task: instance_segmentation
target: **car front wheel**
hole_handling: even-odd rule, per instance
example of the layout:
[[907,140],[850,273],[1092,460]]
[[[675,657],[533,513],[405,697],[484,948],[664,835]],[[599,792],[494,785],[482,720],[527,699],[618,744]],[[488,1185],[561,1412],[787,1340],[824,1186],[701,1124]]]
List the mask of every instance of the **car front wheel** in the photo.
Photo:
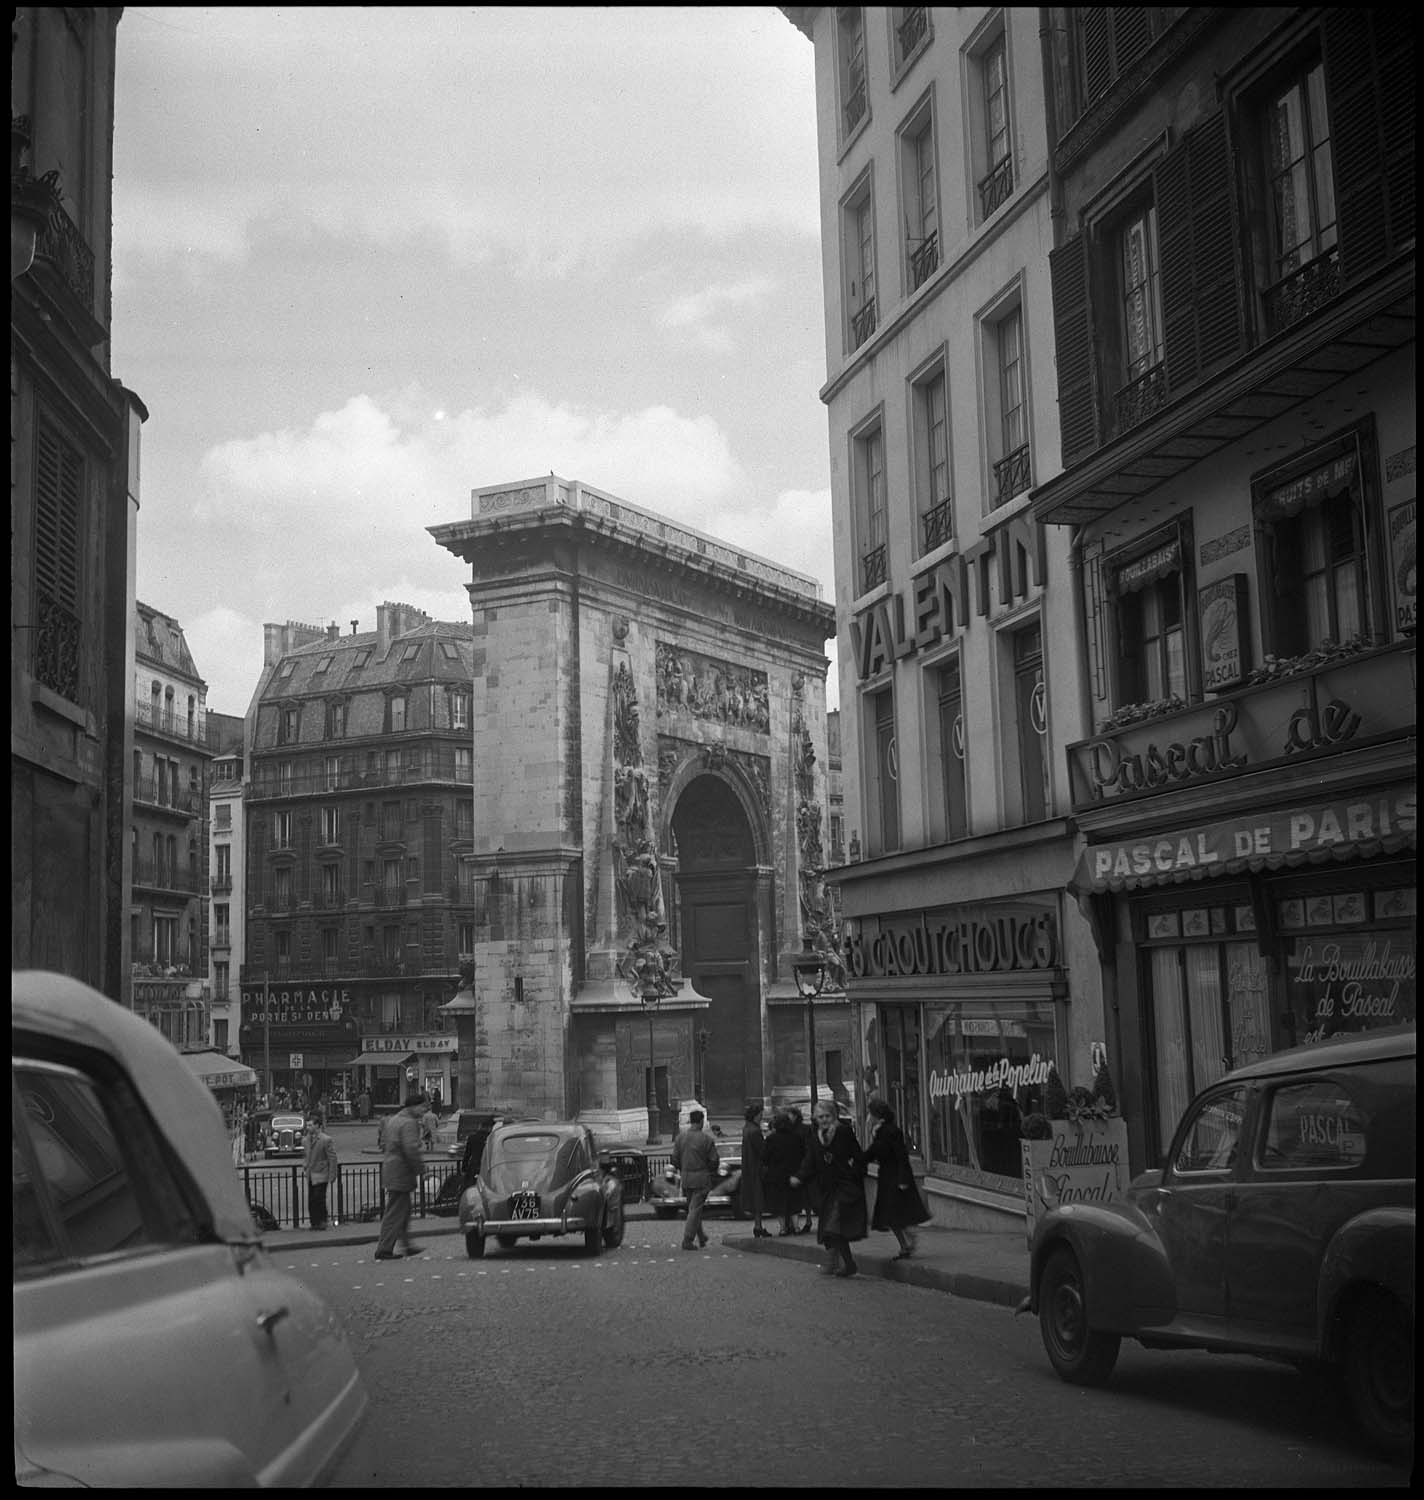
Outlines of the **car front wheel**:
[[1349,1312],[1344,1332],[1343,1371],[1345,1389],[1356,1424],[1371,1444],[1387,1453],[1402,1455],[1412,1447],[1414,1434],[1414,1358],[1412,1321],[1399,1301],[1381,1290],[1364,1293]]
[[477,1229],[466,1232],[465,1243],[468,1258],[473,1259],[483,1258],[485,1248],[483,1235]]
[[1047,1355],[1060,1378],[1073,1384],[1096,1385],[1107,1382],[1116,1361],[1121,1342],[1119,1336],[1090,1331],[1082,1270],[1073,1251],[1061,1245],[1050,1254],[1042,1274],[1039,1295],[1040,1330]]

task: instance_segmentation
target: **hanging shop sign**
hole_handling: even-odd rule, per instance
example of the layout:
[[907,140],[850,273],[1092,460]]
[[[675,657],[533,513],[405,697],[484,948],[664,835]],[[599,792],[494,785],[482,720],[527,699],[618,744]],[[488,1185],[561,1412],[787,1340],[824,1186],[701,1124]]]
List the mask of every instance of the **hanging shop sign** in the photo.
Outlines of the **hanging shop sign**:
[[846,935],[844,946],[848,971],[855,978],[990,974],[1027,970],[1048,970],[1058,967],[1060,950],[1055,913],[1049,908],[1025,906],[997,907],[950,907],[867,919]]
[[401,1061],[411,1054],[454,1054],[457,1050],[457,1037],[444,1035],[384,1035],[368,1036],[362,1038],[362,1049],[365,1054],[386,1053],[395,1054],[394,1061]]
[[1113,890],[1251,870],[1279,868],[1317,858],[1375,852],[1396,852],[1415,843],[1416,793],[1412,787],[1361,798],[1324,802],[1143,838],[1092,845],[1081,857],[1072,884],[1079,892]]
[[1413,644],[1403,643],[1342,658],[1232,694],[1229,698],[1107,732],[1068,747],[1074,811],[1084,811],[1121,797],[1155,794],[1292,760],[1302,756],[1340,751],[1356,739],[1413,733],[1415,700]]
[[1411,500],[1390,510],[1387,517],[1387,526],[1394,624],[1396,633],[1400,635],[1412,635],[1416,629],[1417,572],[1416,549],[1415,500]]

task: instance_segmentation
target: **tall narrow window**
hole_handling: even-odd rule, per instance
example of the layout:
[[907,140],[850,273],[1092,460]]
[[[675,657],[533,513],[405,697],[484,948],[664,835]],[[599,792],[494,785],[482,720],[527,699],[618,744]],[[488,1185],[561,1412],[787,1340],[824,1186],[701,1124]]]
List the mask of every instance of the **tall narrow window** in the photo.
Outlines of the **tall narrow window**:
[[982,66],[984,125],[988,171],[980,185],[982,214],[987,219],[1012,193],[1013,181],[1010,140],[1007,65],[1005,40],[1002,32],[984,54]]
[[917,383],[914,388],[916,452],[916,477],[921,519],[920,552],[928,552],[952,540],[954,525],[949,476],[949,450],[946,378],[942,365],[933,374]]
[[327,863],[322,866],[322,895],[324,904],[329,908],[338,904],[341,898],[340,867],[337,863]]
[[910,271],[909,282],[912,291],[922,285],[939,265],[939,219],[933,117],[927,110],[906,141],[905,172],[909,187],[909,201],[907,205],[907,250]]
[[880,818],[881,852],[891,852],[900,848],[900,833],[898,787],[898,754],[895,727],[893,692],[887,689],[872,696],[871,701],[875,747],[876,801]]
[[389,701],[390,728],[392,732],[405,730],[407,726],[407,699],[403,696],[393,696]]
[[1365,634],[1363,534],[1358,509],[1347,491],[1276,522],[1272,531],[1273,633],[1277,654],[1296,655],[1319,648],[1328,641],[1344,642]]
[[322,840],[324,844],[333,845],[340,843],[340,823],[339,808],[335,806],[324,806],[322,810]]
[[341,783],[341,761],[339,756],[327,756],[324,762],[324,770],[325,790],[332,790],[338,789]]
[[938,696],[939,737],[945,834],[950,840],[966,837],[968,831],[966,745],[960,665],[956,662],[939,671]]
[[1155,702],[1175,696],[1184,699],[1187,693],[1181,575],[1172,573],[1121,597],[1118,609],[1120,656],[1120,697],[1123,703]]
[[321,933],[323,969],[329,975],[337,972],[339,968],[339,932],[337,928],[329,927],[323,929]]
[[294,743],[298,736],[298,712],[295,706],[279,709],[278,734],[278,744]]
[[1331,143],[1322,64],[1318,61],[1273,96],[1267,104],[1265,126],[1275,280],[1282,279],[1334,246],[1337,239]]
[[328,706],[328,738],[343,738],[346,733],[347,712],[346,703],[341,700],[334,700]]
[[469,727],[470,696],[463,692],[454,692],[449,695],[450,717],[450,725],[452,729],[462,730]]
[[291,848],[292,840],[292,814],[288,811],[279,811],[274,814],[274,847],[281,849]]
[[1163,353],[1155,207],[1147,206],[1132,215],[1124,227],[1120,241],[1122,304],[1122,324],[1126,375],[1131,382],[1162,361]]
[[995,408],[990,415],[989,434],[994,481],[990,496],[990,508],[1007,502],[1032,485],[1032,469],[1028,429],[1026,367],[1021,306],[1016,305],[986,324],[989,362],[995,376],[991,396]]
[[868,591],[884,581],[887,575],[887,527],[883,431],[877,427],[854,439],[854,478],[861,574],[859,581],[861,592]]
[[1026,823],[1041,821],[1047,816],[1048,796],[1047,712],[1041,628],[1036,625],[1014,633],[1013,641],[1014,676],[1020,775],[1022,821]]
[[36,431],[34,571],[35,606],[33,671],[39,683],[73,702],[80,698],[81,624],[80,601],[84,594],[81,577],[81,538],[85,464],[80,452],[43,421]]
[[874,206],[868,179],[847,206],[845,225],[846,301],[850,350],[857,348],[873,334],[877,325],[875,252],[874,239]]
[[864,19],[863,9],[856,7],[841,7],[838,12],[838,62],[843,135],[848,135],[858,126],[867,113]]

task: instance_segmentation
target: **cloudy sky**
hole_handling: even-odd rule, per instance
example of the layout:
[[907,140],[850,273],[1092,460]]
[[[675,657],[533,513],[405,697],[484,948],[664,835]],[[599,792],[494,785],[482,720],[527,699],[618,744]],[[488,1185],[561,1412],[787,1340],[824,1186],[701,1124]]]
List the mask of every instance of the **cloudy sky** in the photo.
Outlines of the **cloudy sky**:
[[473,487],[557,471],[815,575],[833,600],[819,239],[812,47],[772,6],[749,8],[126,8],[119,29],[115,131],[113,373],[146,402],[138,550],[138,597],[180,619],[216,711],[245,713],[261,666],[263,622],[292,620],[373,629],[381,600],[405,601],[444,619],[468,619],[464,566],[427,536],[426,526],[467,517]]

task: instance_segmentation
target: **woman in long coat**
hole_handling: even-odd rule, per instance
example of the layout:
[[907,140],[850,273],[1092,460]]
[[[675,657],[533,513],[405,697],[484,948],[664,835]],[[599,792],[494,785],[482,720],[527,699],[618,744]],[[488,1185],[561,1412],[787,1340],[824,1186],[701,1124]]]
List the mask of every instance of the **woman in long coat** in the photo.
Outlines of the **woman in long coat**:
[[876,1230],[894,1232],[900,1248],[896,1259],[909,1259],[915,1247],[914,1226],[928,1221],[931,1217],[915,1182],[906,1139],[888,1103],[878,1098],[869,1102],[868,1111],[873,1123],[871,1137],[865,1151],[867,1162],[878,1165],[878,1183],[872,1226]]
[[836,1106],[830,1101],[817,1102],[814,1114],[815,1134],[793,1185],[804,1179],[818,1222],[817,1238],[827,1248],[828,1260],[821,1273],[845,1277],[854,1276],[858,1269],[850,1251],[850,1244],[868,1236],[868,1219],[864,1187],[867,1160],[849,1123],[838,1121]]
[[794,1235],[793,1215],[799,1211],[804,1201],[803,1190],[791,1187],[791,1180],[800,1166],[804,1155],[803,1144],[788,1113],[779,1109],[773,1114],[772,1128],[765,1141],[762,1162],[762,1176],[765,1202],[764,1211],[777,1216],[781,1221],[780,1235]]
[[770,1233],[763,1227],[762,1220],[765,1211],[762,1174],[765,1142],[761,1126],[763,1105],[759,1102],[747,1105],[741,1148],[740,1205],[743,1216],[754,1220],[753,1237],[767,1237]]

